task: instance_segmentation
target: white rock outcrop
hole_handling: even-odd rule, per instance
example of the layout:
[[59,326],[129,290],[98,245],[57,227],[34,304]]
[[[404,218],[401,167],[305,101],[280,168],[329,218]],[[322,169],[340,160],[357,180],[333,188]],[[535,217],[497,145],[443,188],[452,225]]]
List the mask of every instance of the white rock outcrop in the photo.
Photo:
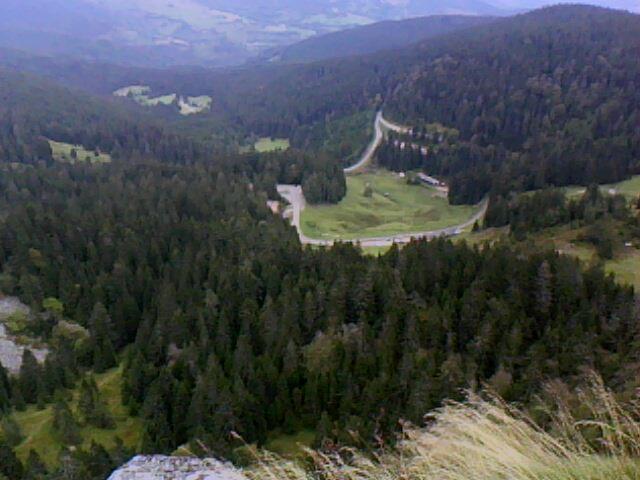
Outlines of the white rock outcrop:
[[110,476],[108,480],[247,480],[245,476],[232,466],[213,459],[201,459],[193,457],[172,457],[155,455],[157,456],[137,456]]
[[9,318],[13,313],[22,313],[26,315],[29,313],[28,307],[15,298],[11,297],[0,297],[0,363],[10,374],[15,375],[19,373],[22,362],[23,353],[25,349],[29,349],[40,363],[44,362],[48,354],[47,348],[39,348],[33,345],[19,341],[8,333],[6,327],[2,322]]

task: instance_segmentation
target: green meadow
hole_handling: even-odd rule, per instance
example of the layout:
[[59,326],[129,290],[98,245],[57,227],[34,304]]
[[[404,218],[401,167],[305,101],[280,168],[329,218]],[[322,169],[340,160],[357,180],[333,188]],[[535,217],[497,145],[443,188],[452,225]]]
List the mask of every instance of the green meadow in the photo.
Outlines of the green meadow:
[[[74,145],[66,143],[49,140],[49,143],[52,150],[53,158],[58,161],[68,163],[86,162],[95,163],[107,163],[111,162],[111,155],[102,152],[86,150],[82,145]],[[75,150],[75,159],[73,153]]]
[[263,153],[281,150],[288,150],[290,147],[290,141],[287,139],[275,139],[267,137],[263,137],[256,142],[254,146],[255,150],[260,153]]
[[[376,172],[347,177],[347,194],[341,202],[335,205],[307,205],[301,216],[301,228],[306,235],[313,238],[352,239],[376,237],[441,229],[463,223],[471,217],[476,210],[475,206],[456,206],[450,205],[445,195],[437,190],[419,185],[408,185],[405,179],[385,170],[380,170]],[[364,195],[368,184],[371,189],[371,196]]]
[[[122,377],[122,370],[118,368],[100,375],[95,376],[101,398],[105,401],[109,412],[115,423],[115,429],[100,429],[90,426],[82,426],[80,432],[83,447],[87,447],[94,441],[108,448],[115,446],[116,438],[120,438],[126,447],[133,448],[138,447],[141,439],[142,423],[138,418],[131,417],[122,403],[121,395]],[[47,465],[52,466],[56,465],[63,446],[53,428],[53,407],[49,405],[43,409],[39,409],[35,406],[29,406],[24,411],[15,413],[14,418],[25,436],[23,440],[16,448],[17,455],[24,461],[28,456],[31,449],[35,450]],[[69,392],[69,405],[74,412],[78,399],[78,391]]]

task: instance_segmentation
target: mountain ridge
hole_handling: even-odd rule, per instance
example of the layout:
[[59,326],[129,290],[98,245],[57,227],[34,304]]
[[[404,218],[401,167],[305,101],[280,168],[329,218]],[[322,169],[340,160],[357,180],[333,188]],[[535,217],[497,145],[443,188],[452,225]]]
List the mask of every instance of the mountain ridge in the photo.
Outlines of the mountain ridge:
[[363,55],[385,50],[397,49],[441,35],[492,21],[495,17],[459,15],[432,15],[401,20],[387,20],[364,26],[316,36],[291,45],[266,51],[260,55],[259,60],[271,63],[301,63],[312,62],[334,58]]
[[296,42],[316,35],[384,20],[439,13],[499,14],[508,12],[481,0],[456,0],[444,7],[438,3],[410,1],[398,4],[384,0],[358,0],[351,2],[323,0],[319,2],[280,2],[265,0],[244,5],[233,5],[215,0],[142,0],[101,2],[96,0],[5,0],[0,8],[0,46],[21,49],[52,56],[69,55],[88,60],[129,65],[160,67],[190,64],[217,66],[240,64],[263,50]]

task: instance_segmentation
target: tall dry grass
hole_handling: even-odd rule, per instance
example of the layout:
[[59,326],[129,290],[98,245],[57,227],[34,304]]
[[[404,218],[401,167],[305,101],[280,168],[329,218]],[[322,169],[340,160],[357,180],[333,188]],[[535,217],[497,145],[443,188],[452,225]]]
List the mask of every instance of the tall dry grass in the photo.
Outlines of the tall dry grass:
[[640,479],[640,408],[637,402],[622,404],[604,386],[600,379],[594,375],[573,399],[579,405],[580,419],[575,418],[568,404],[558,392],[549,392],[555,403],[547,411],[546,429],[541,428],[529,415],[494,396],[470,396],[465,403],[450,403],[432,416],[431,426],[425,429],[408,429],[396,450],[372,459],[349,452],[350,462],[343,461],[341,456],[308,451],[314,467],[306,469],[298,463],[278,458],[268,453],[256,454],[259,461],[246,475],[253,480],[492,480],[623,480]]

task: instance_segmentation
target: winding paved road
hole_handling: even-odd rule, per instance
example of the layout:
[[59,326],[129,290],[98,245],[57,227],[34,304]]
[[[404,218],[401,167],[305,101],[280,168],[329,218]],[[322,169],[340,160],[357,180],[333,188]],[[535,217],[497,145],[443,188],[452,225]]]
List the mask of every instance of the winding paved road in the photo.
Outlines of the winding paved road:
[[407,133],[410,129],[407,127],[401,126],[384,119],[382,111],[379,111],[376,115],[374,126],[374,137],[358,162],[351,166],[344,169],[346,174],[354,173],[366,167],[372,160],[376,151],[384,139],[385,129],[401,133]]
[[[398,244],[408,243],[415,239],[431,239],[444,236],[448,237],[458,235],[464,230],[483,218],[486,213],[489,200],[485,200],[478,205],[478,211],[468,220],[462,224],[436,230],[408,233],[402,233],[380,237],[343,240],[352,243],[356,243],[364,247],[383,247]],[[301,228],[301,213],[306,206],[306,202],[301,185],[287,185],[281,184],[276,186],[278,192],[290,205],[284,210],[284,216],[290,218],[292,226],[296,227],[301,244],[324,246],[330,246],[339,241],[344,241],[339,239],[333,239],[329,240],[312,238],[305,235]],[[354,173],[366,167],[372,160],[376,151],[384,139],[385,130],[390,130],[400,133],[407,133],[411,128],[396,124],[385,119],[381,111],[376,114],[374,126],[375,130],[373,139],[358,162],[344,170],[346,174]]]

